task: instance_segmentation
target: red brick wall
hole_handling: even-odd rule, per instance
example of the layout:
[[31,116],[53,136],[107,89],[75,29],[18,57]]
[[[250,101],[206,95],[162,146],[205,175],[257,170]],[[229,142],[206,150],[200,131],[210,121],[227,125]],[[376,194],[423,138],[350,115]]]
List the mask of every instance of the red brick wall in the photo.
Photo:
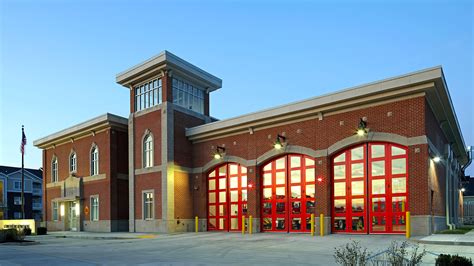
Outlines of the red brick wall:
[[142,197],[142,190],[149,190],[154,189],[155,219],[162,219],[162,203],[161,194],[162,196],[161,190],[162,192],[161,172],[152,173],[137,175],[135,175],[135,219],[142,219],[143,204]]
[[[244,133],[194,144],[192,154],[194,167],[201,167],[212,160],[213,147],[225,145],[226,154],[243,158],[248,160],[255,159],[272,149],[277,134],[282,134],[284,131],[288,144],[306,147],[316,150],[326,149],[334,143],[354,134],[360,118],[367,117],[367,126],[371,131],[393,133],[407,137],[412,137],[425,135],[425,97],[408,99],[327,116],[320,120],[318,118],[255,131],[254,134]],[[429,214],[430,207],[428,179],[427,145],[409,146],[408,184],[409,194],[408,200],[410,209],[414,215]],[[331,214],[331,194],[330,157],[316,158],[316,176],[322,178],[321,186],[317,186],[317,200],[316,213]],[[249,182],[255,182],[255,188],[249,191],[249,214],[260,217],[260,208],[259,190],[260,170],[258,165],[256,169],[249,170]],[[207,185],[205,173],[200,177],[199,190],[194,193],[195,206],[193,211],[201,217],[206,217],[206,193]],[[420,152],[415,152],[415,148],[419,148]],[[344,121],[342,126],[339,122]],[[390,117],[387,112],[391,112]]]
[[[128,219],[128,181],[121,180],[117,180],[118,174],[128,174],[128,136],[127,132],[109,128],[104,131],[74,141],[59,145],[54,148],[43,151],[44,183],[44,203],[46,214],[46,220],[51,220],[51,200],[55,198],[61,197],[60,187],[46,188],[46,184],[51,183],[51,162],[54,155],[58,160],[58,177],[59,181],[63,181],[70,176],[69,169],[69,156],[72,150],[76,151],[77,159],[77,166],[76,177],[90,176],[90,150],[94,142],[99,148],[99,174],[106,174],[106,179],[87,182],[83,182],[83,206],[90,206],[90,195],[99,195],[99,220],[122,219]],[[85,221],[90,219],[90,213],[84,217]]]
[[[185,129],[191,127],[203,124],[204,120],[186,114],[179,111],[174,111],[174,162],[177,167],[186,167],[191,168],[193,164],[192,150],[193,146],[192,144],[185,135]],[[181,171],[175,171],[175,194],[175,217],[191,219],[193,216],[193,205],[194,181],[193,179],[194,175],[185,173]]]
[[157,166],[161,165],[161,108],[159,110],[144,114],[134,118],[134,151],[135,169],[141,169],[143,165],[142,164],[142,146],[143,146],[142,142],[146,129],[150,130],[153,135],[154,145],[154,165]]

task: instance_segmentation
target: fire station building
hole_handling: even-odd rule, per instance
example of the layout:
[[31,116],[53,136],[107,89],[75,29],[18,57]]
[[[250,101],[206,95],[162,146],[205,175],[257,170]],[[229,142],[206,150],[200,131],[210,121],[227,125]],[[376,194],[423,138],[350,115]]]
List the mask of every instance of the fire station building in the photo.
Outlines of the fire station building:
[[116,82],[130,91],[130,114],[128,119],[109,114],[101,116],[35,141],[35,145],[43,149],[44,189],[44,219],[50,230],[157,232],[195,231],[194,218],[199,217],[199,231],[239,231],[251,221],[255,232],[310,232],[310,216],[315,213],[318,231],[320,214],[324,215],[324,233],[373,234],[403,234],[406,230],[406,214],[411,212],[411,234],[424,235],[460,224],[462,197],[460,190],[465,167],[470,161],[441,67],[435,67],[367,84],[277,107],[224,120],[217,120],[209,114],[210,93],[221,88],[222,80],[165,50],[158,55],[117,75]]

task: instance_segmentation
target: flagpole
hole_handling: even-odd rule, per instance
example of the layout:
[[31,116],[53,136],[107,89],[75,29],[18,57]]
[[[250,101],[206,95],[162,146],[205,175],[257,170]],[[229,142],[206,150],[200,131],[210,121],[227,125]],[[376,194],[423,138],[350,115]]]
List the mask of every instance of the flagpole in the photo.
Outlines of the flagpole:
[[[22,183],[21,190],[21,205],[22,215],[22,219],[25,219],[24,199],[24,149],[23,147],[22,158],[22,168],[21,185]],[[22,124],[22,143],[23,141],[24,131],[24,127]]]

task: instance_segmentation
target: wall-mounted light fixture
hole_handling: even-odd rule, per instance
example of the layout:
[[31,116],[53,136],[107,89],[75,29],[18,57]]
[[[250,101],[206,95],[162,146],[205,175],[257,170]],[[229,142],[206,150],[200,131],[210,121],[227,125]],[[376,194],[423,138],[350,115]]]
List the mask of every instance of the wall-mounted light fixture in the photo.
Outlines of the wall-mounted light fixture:
[[220,146],[218,146],[217,145],[216,150],[214,154],[214,159],[218,160],[223,158],[225,154],[225,148]]
[[278,134],[276,140],[273,145],[275,149],[279,150],[284,147],[284,145],[286,141],[286,137],[282,136],[283,135]]
[[465,192],[466,190],[464,187],[460,189],[461,192]]
[[322,182],[323,181],[322,177],[318,177],[317,180],[318,182]]
[[356,133],[359,136],[365,136],[368,132],[367,127],[367,123],[368,122],[364,121],[361,117],[360,120]]
[[435,156],[434,158],[433,156],[433,160],[435,163],[439,163],[441,160],[441,158],[439,156]]

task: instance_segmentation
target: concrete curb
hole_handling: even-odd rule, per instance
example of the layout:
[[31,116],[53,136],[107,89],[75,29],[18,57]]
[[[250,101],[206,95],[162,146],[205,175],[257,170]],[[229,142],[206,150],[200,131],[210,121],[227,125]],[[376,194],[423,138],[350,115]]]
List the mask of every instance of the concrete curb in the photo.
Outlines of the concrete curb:
[[470,241],[444,241],[426,240],[416,240],[416,242],[424,244],[444,245],[453,245],[470,246],[474,246],[474,242]]

